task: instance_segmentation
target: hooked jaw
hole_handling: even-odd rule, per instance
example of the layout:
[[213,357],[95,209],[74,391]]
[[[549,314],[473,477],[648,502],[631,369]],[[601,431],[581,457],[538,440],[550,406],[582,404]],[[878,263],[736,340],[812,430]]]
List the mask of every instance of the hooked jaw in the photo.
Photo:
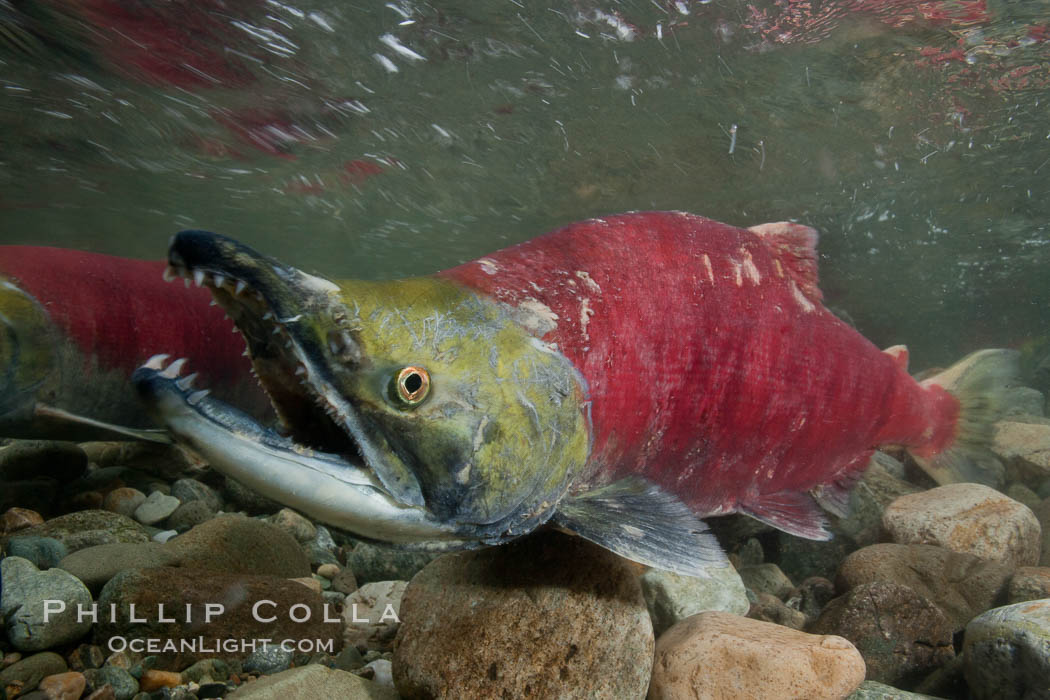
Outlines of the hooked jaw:
[[419,482],[410,473],[393,465],[376,447],[353,407],[334,385],[332,357],[351,367],[367,362],[349,329],[349,312],[343,305],[337,285],[271,259],[232,239],[211,232],[190,230],[178,233],[171,242],[167,278],[183,277],[211,290],[214,298],[232,319],[246,342],[256,376],[269,396],[284,429],[296,442],[341,454],[359,456],[398,503],[413,506],[425,505]]
[[425,508],[404,505],[395,501],[367,468],[341,455],[310,449],[261,426],[244,413],[209,397],[207,390],[194,390],[193,375],[181,376],[186,360],[178,359],[168,365],[168,355],[156,355],[134,372],[132,380],[142,398],[175,438],[192,449],[218,470],[266,496],[277,500],[320,520],[363,536],[393,543],[414,544],[433,549],[460,548],[474,544],[472,540],[459,536],[453,528],[434,519]]

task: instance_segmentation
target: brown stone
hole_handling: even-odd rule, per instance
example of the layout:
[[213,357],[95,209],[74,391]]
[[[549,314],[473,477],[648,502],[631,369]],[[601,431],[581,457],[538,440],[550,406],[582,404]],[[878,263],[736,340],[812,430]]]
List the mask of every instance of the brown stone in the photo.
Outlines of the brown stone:
[[1039,566],[1050,566],[1050,498],[1045,498],[1037,507],[1032,510],[1040,524],[1042,533],[1041,540],[1041,552],[1039,562]]
[[349,567],[343,567],[331,580],[333,590],[340,593],[347,594],[353,593],[359,587],[354,573]]
[[181,683],[181,673],[151,669],[143,672],[139,682],[140,691],[148,692],[165,687],[175,687]]
[[390,650],[400,623],[398,614],[407,583],[403,581],[389,581],[385,582],[373,582],[366,584],[347,597],[344,604],[344,643],[362,649],[372,649],[382,651]]
[[938,607],[905,586],[884,581],[859,585],[830,602],[809,630],[814,633],[839,635],[849,640],[861,653],[867,666],[867,679],[905,688],[954,658],[953,627]]
[[404,698],[597,697],[642,698],[649,681],[654,643],[651,624],[636,574],[624,560],[580,538],[549,531],[498,547],[442,556],[425,567],[410,583],[401,601],[401,623],[394,649],[393,674],[397,689]]
[[994,606],[1002,595],[1013,570],[1011,565],[952,551],[932,545],[883,543],[869,546],[850,554],[843,562],[838,573],[836,584],[839,591],[847,591],[861,585],[881,581],[904,585],[938,606],[952,624],[955,631],[961,631],[973,617]]
[[113,686],[109,684],[105,684],[87,696],[84,700],[116,700],[116,694]]
[[77,671],[81,671],[92,668],[98,668],[102,666],[105,660],[102,648],[96,645],[88,644],[82,644],[67,655],[67,661],[71,670]]
[[46,694],[49,700],[78,700],[86,687],[86,679],[82,673],[75,671],[68,672],[46,676],[40,682],[38,688]]
[[137,489],[129,487],[120,487],[112,490],[106,495],[103,501],[102,506],[105,510],[121,514],[127,517],[132,517],[135,511],[146,499],[146,494]]
[[658,640],[648,698],[652,700],[718,700],[732,698],[767,698],[808,700],[839,699],[848,695],[863,682],[865,674],[864,662],[857,650],[846,640],[840,637],[808,634],[777,625],[720,612],[704,612],[685,619],[671,627]]
[[1050,598],[1050,567],[1021,567],[1015,571],[1008,588],[1008,603],[1012,604],[1026,601]]
[[806,625],[806,617],[802,612],[788,606],[779,598],[769,593],[756,593],[756,601],[751,606],[747,614],[747,618],[773,623],[801,631]]
[[1022,474],[1030,477],[1050,475],[1050,425],[1043,422],[1020,422],[1012,420],[1003,420],[996,424],[992,449],[1007,463]]
[[[176,670],[203,658],[244,659],[253,649],[240,647],[240,640],[271,639],[270,644],[279,645],[285,640],[321,640],[336,650],[341,648],[342,622],[330,605],[326,608],[319,594],[296,582],[271,576],[227,573],[195,569],[162,567],[152,569],[128,570],[117,575],[103,589],[98,600],[100,610],[108,611],[113,604],[117,612],[116,621],[102,615],[94,628],[96,642],[107,648],[110,638],[160,640],[158,651],[145,650],[161,657],[160,670]],[[185,639],[201,641],[195,650],[172,650],[162,648],[167,640],[172,640],[177,648]],[[205,605],[223,605],[223,610],[205,620]],[[145,618],[147,622],[131,622],[130,607],[133,603],[137,618]],[[160,603],[165,619],[174,618],[175,622],[160,622]],[[187,605],[191,612],[187,621]]]
[[312,664],[291,669],[246,683],[227,696],[228,700],[316,700],[320,699],[359,700],[399,700],[396,691],[342,670],[330,669],[318,664]]
[[6,535],[11,534],[29,527],[43,524],[44,520],[42,516],[35,511],[25,508],[13,507],[5,511],[0,522],[0,534]]
[[939,487],[920,493],[902,496],[893,502],[883,514],[883,526],[893,541],[902,544],[934,544],[951,550],[1020,566],[1037,565],[1040,556],[1041,527],[1032,510],[1020,503],[989,487],[972,483],[958,483]]

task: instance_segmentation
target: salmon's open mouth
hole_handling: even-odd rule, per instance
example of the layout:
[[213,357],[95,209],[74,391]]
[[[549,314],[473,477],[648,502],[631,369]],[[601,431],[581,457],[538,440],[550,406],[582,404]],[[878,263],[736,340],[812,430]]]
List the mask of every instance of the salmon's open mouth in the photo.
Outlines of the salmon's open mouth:
[[169,363],[166,356],[156,356],[134,373],[133,381],[155,417],[180,441],[203,456],[212,466],[270,497],[337,526],[374,539],[399,542],[455,541],[464,546],[454,526],[437,521],[426,508],[417,482],[402,471],[394,476],[350,402],[336,390],[330,374],[333,356],[345,367],[364,361],[349,329],[347,312],[333,283],[281,264],[223,236],[201,231],[184,231],[172,239],[166,278],[182,278],[210,289],[216,302],[225,310],[245,339],[255,375],[274,406],[279,422],[277,431],[260,426],[245,414],[208,396],[206,391],[193,387],[193,375],[183,376],[185,359]]

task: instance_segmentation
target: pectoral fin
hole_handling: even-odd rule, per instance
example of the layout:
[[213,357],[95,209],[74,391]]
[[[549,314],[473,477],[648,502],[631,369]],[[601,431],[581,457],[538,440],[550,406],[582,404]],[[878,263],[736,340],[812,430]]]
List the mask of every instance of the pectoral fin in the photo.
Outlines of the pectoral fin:
[[630,477],[565,500],[559,506],[552,520],[555,524],[624,557],[649,566],[695,577],[708,577],[707,569],[725,567],[729,563],[717,541],[702,521],[680,500],[651,483],[639,478]]

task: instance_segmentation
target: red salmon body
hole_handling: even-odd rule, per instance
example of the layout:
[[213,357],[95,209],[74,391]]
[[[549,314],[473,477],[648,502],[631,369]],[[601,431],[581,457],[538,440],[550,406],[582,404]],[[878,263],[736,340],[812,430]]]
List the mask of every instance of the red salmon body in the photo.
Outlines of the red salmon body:
[[909,376],[898,357],[883,352],[823,307],[816,277],[815,231],[787,222],[742,229],[680,212],[648,212],[584,221],[441,273],[508,304],[535,334],[567,356],[587,381],[593,425],[592,480],[609,481],[630,474],[648,477],[692,506],[699,516],[741,511],[794,533],[812,537],[824,534],[809,518],[812,502],[806,492],[823,485],[841,497],[879,445],[901,445],[930,456],[950,447],[955,437],[959,401],[939,386],[922,386]]

